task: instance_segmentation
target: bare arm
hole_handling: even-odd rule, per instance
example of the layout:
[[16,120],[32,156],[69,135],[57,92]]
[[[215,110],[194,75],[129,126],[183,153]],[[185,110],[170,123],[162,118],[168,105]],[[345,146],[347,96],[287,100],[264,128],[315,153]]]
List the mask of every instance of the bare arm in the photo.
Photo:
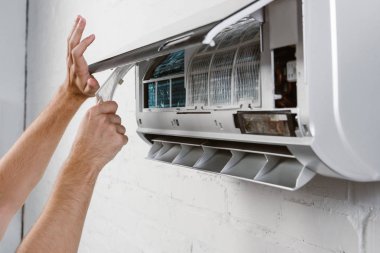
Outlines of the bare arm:
[[18,250],[19,253],[28,252],[61,252],[70,253],[77,252],[84,222],[97,177],[104,165],[116,155],[123,145],[127,143],[127,138],[125,135],[125,129],[121,124],[120,116],[115,115],[117,107],[115,102],[105,102],[94,107],[88,112],[82,124],[80,131],[74,144],[70,155],[63,167],[56,183],[53,193],[48,202],[41,216],[30,232],[24,240]]
[[0,161],[0,240],[2,237],[8,224],[13,216],[23,204],[31,191],[40,180],[70,120],[87,97],[93,96],[98,87],[98,83],[88,72],[87,64],[83,58],[83,54],[86,49],[94,40],[94,36],[90,36],[81,41],[81,37],[85,26],[85,19],[78,17],[68,40],[67,69],[67,76],[64,83],[47,107],[23,134],[11,149]]

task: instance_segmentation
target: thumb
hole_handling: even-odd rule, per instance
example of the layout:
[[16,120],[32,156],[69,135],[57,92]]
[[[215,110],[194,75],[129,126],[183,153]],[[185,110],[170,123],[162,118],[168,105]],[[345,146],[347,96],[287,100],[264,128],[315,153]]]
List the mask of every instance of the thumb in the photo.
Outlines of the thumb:
[[100,87],[98,82],[92,75],[87,81],[86,85],[84,89],[84,94],[86,94],[88,96],[94,96],[96,92],[99,88]]

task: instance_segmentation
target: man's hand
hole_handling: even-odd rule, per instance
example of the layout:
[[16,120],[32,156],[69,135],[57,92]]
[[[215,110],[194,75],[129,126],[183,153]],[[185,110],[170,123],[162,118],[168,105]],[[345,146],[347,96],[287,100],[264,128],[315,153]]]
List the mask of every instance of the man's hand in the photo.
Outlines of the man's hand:
[[99,85],[97,81],[89,72],[87,63],[83,55],[88,46],[95,40],[95,35],[90,35],[81,41],[82,36],[86,25],[86,21],[82,16],[78,16],[76,20],[73,28],[68,38],[67,45],[67,74],[64,86],[70,95],[71,95],[82,100],[94,96],[96,91],[99,89]]
[[111,101],[98,104],[89,110],[83,120],[79,131],[71,152],[70,159],[75,161],[73,162],[86,163],[91,168],[95,168],[98,172],[103,168],[105,164],[112,160],[122,147],[129,140],[125,134],[126,130],[124,126],[121,125],[121,118],[115,114],[117,109],[117,104],[112,101]]
[[23,241],[17,252],[19,253],[40,252],[58,252],[73,253],[77,252],[82,231],[85,219],[98,175],[105,164],[111,160],[128,140],[125,134],[125,129],[121,124],[121,118],[115,114],[117,108],[117,104],[111,101],[98,104],[89,110],[83,120],[69,157],[65,163],[58,177],[52,194],[41,216]]
[[[88,111],[82,123],[69,157],[63,166],[57,180],[52,194],[43,212],[35,225],[24,239],[17,252],[58,252],[73,253],[77,252],[85,218],[98,174],[105,164],[112,160],[128,140],[125,134],[125,129],[121,124],[121,118],[115,114],[118,106],[115,102],[105,102],[95,106]],[[11,218],[16,211],[24,202],[27,196],[40,179],[67,125],[74,114],[85,99],[94,95],[99,86],[97,81],[90,75],[87,64],[83,56],[86,49],[94,40],[93,34],[81,41],[86,20],[79,16],[76,21],[68,40],[67,67],[67,76],[64,84],[48,107],[27,130],[22,137],[9,153],[0,162],[0,238]],[[35,149],[38,142],[38,150]]]

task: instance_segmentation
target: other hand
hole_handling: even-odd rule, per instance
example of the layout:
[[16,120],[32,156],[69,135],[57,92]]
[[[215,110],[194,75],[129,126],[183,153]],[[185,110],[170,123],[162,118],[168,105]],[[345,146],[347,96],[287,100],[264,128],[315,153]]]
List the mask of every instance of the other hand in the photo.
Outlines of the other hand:
[[92,43],[95,39],[95,35],[90,35],[81,41],[81,39],[86,25],[86,21],[82,16],[78,16],[76,20],[72,30],[68,38],[67,43],[67,74],[64,86],[69,93],[75,97],[83,99],[94,96],[99,87],[98,81],[90,74],[88,69],[88,65],[83,55],[86,50]]
[[79,162],[84,162],[90,166],[100,171],[104,166],[106,164],[115,157],[115,156],[128,141],[127,137],[125,134],[126,130],[124,126],[121,125],[121,118],[116,113],[117,107],[117,103],[112,101],[108,101],[106,102],[100,103],[93,107],[88,111],[81,124],[81,126],[73,146],[70,157]]

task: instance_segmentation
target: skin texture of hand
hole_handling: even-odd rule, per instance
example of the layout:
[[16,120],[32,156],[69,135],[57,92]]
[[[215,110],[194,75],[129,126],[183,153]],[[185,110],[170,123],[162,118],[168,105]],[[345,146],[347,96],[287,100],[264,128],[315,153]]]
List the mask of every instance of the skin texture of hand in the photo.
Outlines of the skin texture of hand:
[[109,101],[107,102],[99,103],[88,111],[83,120],[72,149],[69,159],[77,160],[79,159],[86,162],[91,167],[99,170],[104,167],[104,165],[114,158],[115,155],[119,152],[123,145],[127,143],[128,139],[125,135],[126,130],[124,126],[121,125],[121,120],[120,116],[116,115],[117,105],[114,101]]
[[127,138],[125,135],[125,129],[121,124],[120,116],[116,116],[117,104],[111,101],[98,104],[88,111],[83,120],[69,157],[65,163],[56,182],[53,193],[40,217],[32,229],[24,239],[17,252],[19,253],[36,252],[40,252],[73,253],[77,252],[85,219],[95,184],[99,173],[105,164],[114,158],[114,157],[127,142]]
[[[102,168],[118,153],[128,140],[125,127],[121,125],[121,118],[116,114],[117,104],[111,101],[96,104],[88,111],[82,121],[69,156],[61,170],[52,193],[39,219],[25,238],[18,249],[18,253],[31,252],[38,252],[75,253],[78,249],[84,223],[97,178]],[[68,74],[64,86],[65,92],[79,101],[94,95],[99,86],[96,80],[89,74],[87,64],[83,57],[84,52],[94,39],[91,35],[79,42],[85,25],[84,18],[78,17],[68,41]]]
[[64,86],[69,93],[78,98],[85,99],[94,96],[96,91],[99,89],[99,85],[97,81],[89,72],[87,63],[83,55],[85,51],[92,43],[95,39],[95,35],[90,35],[81,41],[82,36],[86,25],[86,21],[82,16],[78,16],[70,34],[67,41],[67,73],[65,82]]
[[27,129],[12,147],[0,160],[0,241],[13,216],[22,206],[29,194],[40,180],[68,124],[83,102],[89,97],[94,95],[99,86],[97,81],[88,73],[88,67],[83,55],[87,47],[93,42],[95,37],[91,35],[81,41],[86,22],[82,17],[78,16],[68,39],[67,52],[67,75],[66,79],[48,105]]

